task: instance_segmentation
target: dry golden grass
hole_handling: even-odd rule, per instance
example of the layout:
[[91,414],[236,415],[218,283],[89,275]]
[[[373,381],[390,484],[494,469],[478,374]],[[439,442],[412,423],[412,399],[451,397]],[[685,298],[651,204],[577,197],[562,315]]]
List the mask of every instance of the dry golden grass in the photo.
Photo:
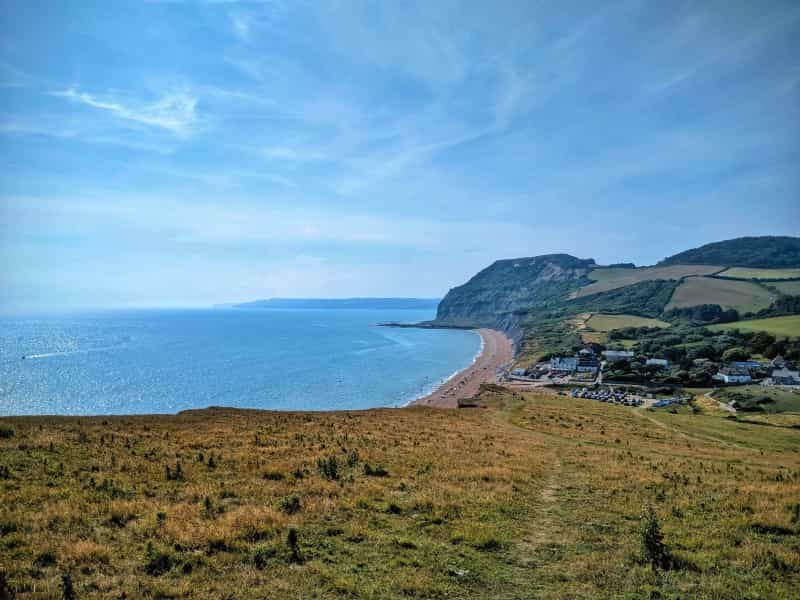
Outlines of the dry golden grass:
[[[215,409],[161,417],[47,418],[0,419],[0,428],[14,430],[11,437],[0,438],[0,462],[9,472],[0,481],[0,564],[10,590],[22,598],[60,598],[63,574],[70,574],[79,598],[385,598],[390,597],[477,598],[650,596],[653,591],[665,597],[790,597],[800,582],[798,503],[800,499],[800,431],[794,428],[740,423],[709,415],[673,415],[628,409],[550,395],[519,394],[488,387],[480,397],[483,408],[445,411],[423,408],[336,413],[275,413]],[[655,571],[640,559],[641,512],[648,503],[655,507],[677,568]],[[317,462],[336,458],[337,478],[327,479]],[[297,532],[296,555],[287,541],[290,528]],[[174,477],[178,462],[184,478]]]

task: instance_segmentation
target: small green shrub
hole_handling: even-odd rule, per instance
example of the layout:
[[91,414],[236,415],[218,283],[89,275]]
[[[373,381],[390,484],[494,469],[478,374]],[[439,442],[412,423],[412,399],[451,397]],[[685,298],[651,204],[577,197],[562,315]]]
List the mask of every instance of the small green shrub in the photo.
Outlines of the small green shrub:
[[280,510],[289,515],[297,513],[301,508],[301,503],[300,498],[296,495],[291,495],[281,499],[279,504]]
[[377,477],[387,477],[389,474],[387,470],[383,467],[379,465],[372,467],[369,463],[365,463],[364,468],[364,473],[366,476]]
[[4,571],[0,571],[0,600],[11,600],[14,596],[12,595],[12,591],[8,583],[7,576]]
[[215,518],[216,514],[215,508],[212,500],[209,496],[205,496],[203,503],[204,507],[203,513],[205,517],[210,518]]
[[340,475],[339,470],[339,464],[336,456],[332,455],[326,458],[318,458],[317,465],[318,470],[323,477],[330,480],[338,480]]
[[68,573],[62,574],[61,592],[62,590],[62,600],[76,600],[76,595],[71,575]]
[[176,566],[178,562],[172,554],[164,551],[156,551],[150,543],[148,545],[146,560],[144,570],[148,575],[156,577],[165,574]]
[[185,478],[181,463],[178,461],[173,472],[167,464],[165,467],[165,472],[167,481],[184,481]]
[[302,557],[300,553],[299,546],[298,533],[296,528],[290,526],[287,536],[287,544],[291,553],[290,558],[292,563],[302,563]]
[[107,522],[109,526],[117,528],[124,528],[127,524],[129,522],[135,519],[136,515],[129,513],[116,511],[112,511],[112,512]]
[[50,550],[45,550],[47,551],[42,552],[35,558],[34,563],[35,567],[44,568],[54,566],[57,562],[57,558],[54,552]]
[[277,554],[277,550],[274,546],[266,545],[261,545],[256,547],[253,553],[253,561],[257,569],[262,570],[266,568],[270,560],[274,558]]
[[474,545],[475,549],[485,552],[499,552],[502,548],[502,542],[495,538],[488,538]]
[[641,537],[643,556],[644,560],[650,564],[654,570],[659,568],[668,569],[672,562],[668,547],[664,543],[659,521],[656,513],[652,506],[649,506],[644,513]]

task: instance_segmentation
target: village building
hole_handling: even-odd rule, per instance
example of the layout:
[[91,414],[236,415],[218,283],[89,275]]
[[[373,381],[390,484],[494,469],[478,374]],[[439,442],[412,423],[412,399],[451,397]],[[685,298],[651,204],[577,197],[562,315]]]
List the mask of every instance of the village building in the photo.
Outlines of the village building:
[[772,373],[772,382],[776,385],[800,385],[800,371],[796,371],[790,370],[784,367],[785,368],[774,370]]
[[719,370],[717,374],[713,376],[713,379],[729,384],[738,384],[751,382],[752,380],[751,376],[746,370],[738,369],[734,367],[727,367]]
[[747,361],[734,361],[730,365],[738,369],[747,370],[756,370],[762,368],[762,364],[756,361],[749,360]]
[[651,358],[646,360],[646,366],[652,366],[662,368],[667,368],[669,365],[669,361],[665,359]]
[[574,357],[553,357],[550,361],[550,372],[571,373],[576,372],[578,365],[578,358]]
[[770,361],[770,367],[777,369],[782,369],[786,367],[786,361],[779,355]]
[[588,348],[584,348],[577,354],[577,365],[576,370],[579,372],[583,372],[596,373],[600,366],[600,363],[594,351]]
[[607,350],[602,352],[603,355],[607,361],[612,362],[630,360],[634,357],[634,353],[631,351],[627,351]]

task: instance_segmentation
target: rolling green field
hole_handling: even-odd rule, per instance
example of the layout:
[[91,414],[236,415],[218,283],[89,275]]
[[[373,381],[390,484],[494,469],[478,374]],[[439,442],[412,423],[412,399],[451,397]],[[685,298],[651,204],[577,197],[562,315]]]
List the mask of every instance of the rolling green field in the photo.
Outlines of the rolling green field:
[[[800,430],[780,425],[768,426],[711,415],[633,409],[542,393],[519,393],[485,385],[474,410],[416,408],[328,413],[278,413],[221,409],[190,411],[174,416],[1,418],[0,426],[0,596],[37,599],[84,598],[375,598],[485,598],[495,600],[526,598],[794,598],[800,583]],[[75,593],[64,594],[65,577]]]
[[740,405],[748,407],[756,407],[758,412],[775,413],[800,413],[800,389],[794,391],[790,389],[770,386],[750,385],[746,386],[738,386],[734,388],[723,388],[714,393],[714,397],[725,402],[736,401]]
[[785,282],[775,282],[768,284],[772,287],[776,288],[782,293],[786,295],[800,295],[800,281],[787,281]]
[[789,279],[800,278],[800,269],[771,269],[732,267],[720,273],[721,276],[744,279]]
[[800,337],[800,315],[792,315],[788,316],[784,316],[722,324],[710,326],[709,329],[717,331],[725,330],[756,331],[763,331],[771,334],[779,338],[792,337]]
[[741,313],[754,312],[769,307],[775,298],[769,291],[754,283],[747,281],[739,281],[718,279],[705,277],[689,277],[676,289],[666,309],[694,306],[705,304],[717,304],[725,308],[733,308]]
[[600,332],[608,332],[627,327],[656,327],[663,328],[670,327],[669,323],[657,319],[628,315],[594,314],[586,321],[586,326],[595,331]]
[[596,268],[587,275],[594,282],[579,289],[573,294],[574,298],[586,296],[619,288],[645,281],[654,280],[676,280],[689,275],[704,275],[719,272],[723,267],[701,265],[675,265],[663,267],[626,268]]

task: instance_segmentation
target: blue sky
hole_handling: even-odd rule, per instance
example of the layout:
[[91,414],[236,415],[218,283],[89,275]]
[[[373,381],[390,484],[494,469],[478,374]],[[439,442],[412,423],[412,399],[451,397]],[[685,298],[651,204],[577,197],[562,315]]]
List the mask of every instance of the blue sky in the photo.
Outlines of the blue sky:
[[275,296],[439,296],[497,258],[564,252],[608,262],[652,263],[671,253],[711,241],[743,235],[800,234],[800,5],[796,2],[434,2],[6,2],[0,5],[0,308],[35,309],[93,306],[162,306],[197,305]]

